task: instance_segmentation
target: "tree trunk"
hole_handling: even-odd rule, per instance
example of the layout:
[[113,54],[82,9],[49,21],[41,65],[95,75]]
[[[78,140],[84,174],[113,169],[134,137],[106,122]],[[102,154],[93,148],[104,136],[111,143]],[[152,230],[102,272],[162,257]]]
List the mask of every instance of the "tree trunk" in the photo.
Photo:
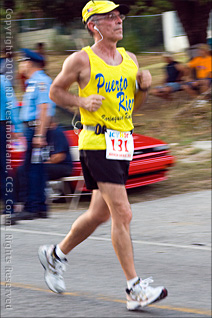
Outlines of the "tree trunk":
[[206,3],[202,3],[198,0],[188,0],[184,1],[178,0],[170,0],[173,4],[174,8],[178,14],[185,31],[187,35],[190,46],[200,43],[206,43],[207,39],[207,31],[209,15],[211,8],[211,4],[210,0]]

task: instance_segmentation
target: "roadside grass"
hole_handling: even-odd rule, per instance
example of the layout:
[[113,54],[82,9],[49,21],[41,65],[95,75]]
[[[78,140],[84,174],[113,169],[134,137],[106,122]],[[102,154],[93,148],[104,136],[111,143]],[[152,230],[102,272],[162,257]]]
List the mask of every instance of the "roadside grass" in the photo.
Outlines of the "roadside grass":
[[[168,143],[178,143],[181,145],[188,145],[197,140],[211,140],[211,103],[210,101],[200,108],[192,107],[187,100],[181,101],[179,106],[179,99],[170,103],[158,100],[154,96],[149,96],[149,99],[145,106],[139,110],[139,113],[134,115],[135,132],[150,135],[156,138],[163,139]],[[174,93],[179,96],[181,92]]]
[[211,164],[209,160],[205,162],[183,163],[179,161],[176,162],[175,166],[171,168],[168,174],[168,179],[159,183],[154,184],[142,187],[135,189],[128,190],[129,198],[131,204],[134,203],[141,202],[149,200],[153,200],[161,198],[193,191],[207,190],[211,189]]
[[[171,101],[164,100],[150,95],[147,101],[139,111],[133,115],[133,119],[136,133],[147,135],[163,140],[171,145],[171,153],[176,157],[176,164],[171,168],[166,181],[143,187],[129,191],[129,197],[131,202],[135,202],[168,196],[185,192],[202,190],[211,188],[211,154],[210,150],[206,151],[193,147],[192,143],[195,141],[207,140],[211,140],[211,98],[208,98],[208,102],[200,107],[196,107],[188,95],[184,92],[180,91],[173,94]],[[159,85],[163,79],[163,68],[165,64],[162,61],[161,55],[156,54],[154,55],[141,55],[137,56],[141,68],[150,70],[153,80],[152,86]],[[60,55],[52,54],[48,56],[47,73],[54,79],[61,69],[64,61],[68,55]],[[184,63],[189,59],[184,53],[175,54],[176,60]],[[77,85],[74,85],[71,90],[72,93],[77,93]]]

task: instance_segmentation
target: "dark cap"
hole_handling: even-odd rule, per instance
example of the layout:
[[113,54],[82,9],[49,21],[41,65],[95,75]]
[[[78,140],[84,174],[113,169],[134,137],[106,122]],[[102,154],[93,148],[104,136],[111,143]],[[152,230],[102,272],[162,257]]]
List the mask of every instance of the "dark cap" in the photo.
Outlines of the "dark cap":
[[44,57],[38,53],[33,51],[26,48],[22,49],[21,48],[22,54],[22,58],[18,60],[21,61],[30,60],[34,62],[40,63],[44,63]]

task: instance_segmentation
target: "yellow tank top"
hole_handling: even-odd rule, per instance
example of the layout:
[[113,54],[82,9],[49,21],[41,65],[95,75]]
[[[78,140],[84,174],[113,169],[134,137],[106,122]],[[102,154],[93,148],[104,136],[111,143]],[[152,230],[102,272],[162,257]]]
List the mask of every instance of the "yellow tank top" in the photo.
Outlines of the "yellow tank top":
[[[137,66],[130,56],[126,52],[124,48],[117,48],[123,59],[120,65],[114,66],[109,65],[96,55],[89,46],[82,49],[88,53],[91,68],[90,81],[84,89],[79,89],[79,96],[84,97],[94,94],[98,94],[103,96],[106,98],[102,102],[102,106],[95,112],[90,112],[80,107],[81,120],[82,124],[93,126],[96,126],[96,124],[105,125],[107,128],[120,131],[131,131],[133,128],[132,117],[132,113],[134,105],[134,97],[136,86],[136,75],[138,70]],[[90,150],[102,150],[106,149],[105,134],[96,135],[93,131],[83,129],[80,133],[79,138],[79,149]]]

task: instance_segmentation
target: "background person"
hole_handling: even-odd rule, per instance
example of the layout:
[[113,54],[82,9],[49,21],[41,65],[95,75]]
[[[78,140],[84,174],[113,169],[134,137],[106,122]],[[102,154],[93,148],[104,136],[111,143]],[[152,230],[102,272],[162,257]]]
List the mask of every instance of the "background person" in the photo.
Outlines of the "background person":
[[45,49],[45,43],[41,42],[37,42],[39,43],[36,43],[35,47],[35,51],[43,57],[43,68],[44,70],[47,64],[46,54]]
[[24,95],[20,114],[20,118],[23,122],[25,127],[24,132],[27,142],[27,148],[24,163],[24,168],[26,172],[28,189],[27,190],[27,198],[25,205],[24,212],[18,214],[17,219],[32,219],[38,216],[42,217],[47,217],[47,208],[45,194],[45,180],[46,182],[44,166],[43,162],[33,163],[32,152],[35,148],[39,152],[42,147],[46,146],[46,133],[50,124],[51,118],[54,114],[55,110],[55,104],[50,100],[49,95],[50,86],[52,82],[51,78],[46,75],[42,68],[43,62],[43,57],[37,53],[27,49],[23,49],[23,58],[20,62],[19,67],[19,72],[28,78],[26,85],[26,91]]
[[[3,208],[1,212],[6,214],[5,221],[5,225],[11,225],[15,224],[13,205],[14,203],[14,196],[13,173],[10,161],[10,155],[8,158],[7,154],[9,154],[10,148],[9,148],[12,135],[12,123],[15,129],[14,128],[13,140],[15,136],[18,139],[21,135],[22,131],[22,127],[19,118],[16,96],[10,81],[9,82],[4,74],[0,74],[1,101],[0,114],[0,165],[0,197],[4,203]],[[10,137],[8,140],[8,136]]]
[[[147,97],[147,91],[151,84],[151,74],[147,71],[139,72],[137,59],[133,53],[126,52],[124,48],[116,48],[117,42],[122,39],[122,22],[124,18],[123,14],[129,11],[126,6],[116,4],[110,1],[89,1],[82,11],[83,20],[87,27],[93,35],[95,42],[94,46],[84,48],[68,57],[64,63],[61,73],[55,79],[51,87],[50,96],[60,106],[79,106],[83,128],[79,136],[80,159],[87,188],[93,190],[90,206],[88,210],[75,221],[66,237],[57,246],[40,246],[39,251],[39,258],[45,270],[45,281],[51,290],[58,293],[65,291],[65,284],[62,276],[66,255],[75,247],[91,235],[98,226],[112,217],[111,235],[113,246],[127,280],[127,309],[133,310],[141,306],[145,306],[155,301],[166,297],[168,291],[163,287],[153,288],[147,285],[153,280],[140,280],[137,275],[134,264],[132,244],[130,236],[130,223],[132,216],[125,185],[128,176],[129,162],[133,155],[132,122],[132,112],[140,107]],[[68,92],[69,87],[76,82],[79,86],[79,97]],[[139,88],[136,92],[136,79]]]
[[5,47],[2,52],[2,54],[0,60],[0,74],[1,74],[7,75],[7,79],[8,77],[13,87],[15,86],[15,66],[14,55],[12,51],[7,51]]
[[151,93],[156,96],[162,98],[169,99],[172,92],[175,92],[181,90],[181,87],[182,79],[185,74],[185,67],[180,63],[174,60],[174,59],[171,53],[167,53],[163,54],[163,60],[167,63],[164,69],[165,69],[165,77],[161,86],[157,86],[151,90]]
[[[70,146],[68,141],[61,127],[54,122],[50,125],[50,129],[47,132],[47,160],[44,160],[45,168],[48,182],[49,181],[71,176],[72,172],[72,160],[70,152]],[[55,203],[59,203],[66,202],[65,198],[61,197],[55,199],[51,202]],[[64,195],[62,188],[57,194]]]
[[51,124],[46,136],[47,145],[46,149],[47,149],[48,156],[47,160],[44,160],[45,168],[47,175],[48,180],[55,180],[59,179],[63,177],[70,176],[72,171],[72,161],[68,141],[61,127],[59,127],[55,122],[51,123]]
[[[45,72],[45,68],[47,64],[47,60],[45,50],[45,44],[42,42],[37,42],[35,46],[35,52],[41,57],[39,63],[39,68],[44,70]],[[20,71],[20,67],[18,70],[17,78],[20,84],[20,86],[21,90],[25,92],[26,88],[26,84],[27,78],[24,72]]]
[[196,76],[196,78],[191,81],[189,81],[182,86],[183,89],[192,97],[196,98],[199,94],[204,92],[207,91],[211,84],[212,80],[212,57],[210,51],[210,47],[206,44],[200,44],[198,47],[198,56],[194,58],[190,61],[187,63],[187,67],[190,72],[190,77],[192,77],[192,72],[194,69]]
[[[72,171],[72,161],[69,148],[69,144],[67,139],[61,127],[60,127],[54,122],[52,122],[46,134],[46,139],[47,145],[42,150],[42,157],[44,165],[44,169],[46,176],[46,180],[56,180],[65,177],[70,176]],[[18,168],[15,180],[16,203],[15,208],[16,212],[20,212],[22,211],[27,200],[27,193],[28,185],[27,172],[24,165]],[[42,213],[37,215],[37,217],[47,217],[48,214]]]

